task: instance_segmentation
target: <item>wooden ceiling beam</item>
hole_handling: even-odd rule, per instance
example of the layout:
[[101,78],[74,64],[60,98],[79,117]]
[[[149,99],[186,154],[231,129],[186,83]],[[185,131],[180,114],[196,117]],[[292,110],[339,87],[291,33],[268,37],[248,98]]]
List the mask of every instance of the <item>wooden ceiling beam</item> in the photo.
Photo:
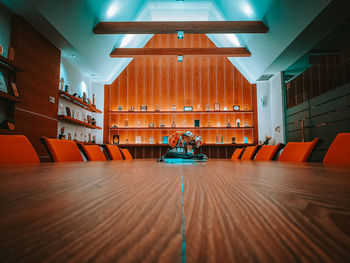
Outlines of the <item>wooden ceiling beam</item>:
[[169,22],[166,21],[162,22],[99,22],[93,30],[94,34],[175,34],[179,31],[184,31],[185,34],[197,34],[216,33],[220,34],[225,33],[267,33],[269,29],[262,21],[185,21],[181,22],[173,21]]
[[248,57],[252,55],[246,48],[242,47],[235,47],[233,48],[118,48],[113,51],[110,56],[114,58],[126,58],[142,56],[202,56],[213,56],[236,57]]

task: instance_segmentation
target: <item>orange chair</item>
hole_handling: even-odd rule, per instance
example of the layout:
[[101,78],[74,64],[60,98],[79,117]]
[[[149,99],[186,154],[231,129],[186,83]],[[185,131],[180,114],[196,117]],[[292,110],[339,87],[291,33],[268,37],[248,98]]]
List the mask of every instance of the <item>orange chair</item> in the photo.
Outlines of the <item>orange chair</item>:
[[106,157],[105,156],[98,145],[85,145],[81,143],[82,144],[79,144],[88,161],[106,161]]
[[312,142],[289,142],[284,149],[279,158],[278,161],[295,162],[306,162],[313,150],[319,140],[319,138],[315,138]]
[[247,161],[252,160],[255,154],[257,149],[258,149],[258,146],[248,146],[250,147],[246,147],[246,148],[242,156],[241,155],[241,160],[243,161]]
[[257,153],[255,159],[253,160],[258,161],[268,161],[273,160],[274,157],[280,148],[281,146],[281,144],[276,144],[278,145],[263,145]]
[[36,164],[40,162],[38,157],[30,142],[25,136],[21,135],[0,135],[0,165],[13,164]]
[[121,149],[122,154],[125,160],[132,160],[133,159],[128,149]]
[[109,156],[111,160],[123,160],[123,157],[120,151],[118,146],[114,145],[105,145],[105,147]]
[[231,160],[238,160],[240,159],[242,154],[244,150],[244,148],[237,148],[234,152],[231,158]]
[[333,142],[330,146],[324,158],[323,162],[324,164],[345,165],[350,165],[350,133],[342,133],[338,134]]
[[78,147],[75,142],[70,140],[50,139],[46,138],[42,138],[41,140],[46,147],[53,162],[66,162],[83,161],[83,158],[80,152]]

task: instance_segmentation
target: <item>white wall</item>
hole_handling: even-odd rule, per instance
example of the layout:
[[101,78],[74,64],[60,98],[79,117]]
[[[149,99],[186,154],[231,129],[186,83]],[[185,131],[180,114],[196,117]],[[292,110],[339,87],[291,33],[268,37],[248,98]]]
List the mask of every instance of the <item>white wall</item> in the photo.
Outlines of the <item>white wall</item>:
[[[83,74],[78,70],[66,59],[62,57],[61,66],[60,77],[64,77],[64,85],[69,85],[70,88],[69,93],[72,94],[76,93],[80,96],[84,95],[83,94],[84,90],[86,90],[87,96],[92,101],[93,94],[95,94],[95,102],[97,109],[103,111],[104,101],[104,88],[103,84],[95,83],[89,80],[89,78]],[[76,139],[79,141],[87,141],[90,133],[91,137],[96,136],[96,143],[103,143],[103,130],[91,129],[86,128],[59,121],[57,134],[60,134],[61,128],[64,127],[65,131],[66,138],[68,137],[68,133],[72,134],[72,139]],[[82,120],[87,119],[86,115],[90,115],[96,119],[96,125],[103,128],[103,113],[93,113],[65,100],[60,98],[59,101],[59,114],[66,114],[65,106],[71,107],[71,114],[74,109],[75,114],[75,118]]]
[[[283,97],[282,74],[278,73],[273,76],[269,81],[259,82],[257,84],[257,91],[258,113],[258,122],[259,142],[265,140],[265,136],[269,136],[272,138],[269,144],[285,143],[286,141],[284,137],[284,102]],[[264,106],[262,105],[261,100],[264,98],[266,105]]]

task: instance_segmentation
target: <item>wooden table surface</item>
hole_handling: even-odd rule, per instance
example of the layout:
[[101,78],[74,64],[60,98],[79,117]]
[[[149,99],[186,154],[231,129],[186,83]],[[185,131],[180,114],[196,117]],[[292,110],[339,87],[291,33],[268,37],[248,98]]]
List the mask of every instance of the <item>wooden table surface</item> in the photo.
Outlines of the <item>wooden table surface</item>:
[[274,162],[233,162],[229,160],[210,160],[204,164],[184,165],[158,163],[154,160],[136,160],[81,163],[44,164],[25,166],[0,167],[0,262],[291,262],[350,262],[350,168],[325,167],[313,164],[290,164]]

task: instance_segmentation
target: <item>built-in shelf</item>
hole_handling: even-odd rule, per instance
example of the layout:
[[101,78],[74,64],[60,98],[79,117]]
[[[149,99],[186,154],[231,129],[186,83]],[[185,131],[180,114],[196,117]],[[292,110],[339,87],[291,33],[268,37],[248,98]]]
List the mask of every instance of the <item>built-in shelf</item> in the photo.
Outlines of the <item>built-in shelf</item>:
[[3,92],[0,91],[0,99],[14,102],[15,103],[19,103],[23,101],[23,99],[19,97],[14,96],[10,94]]
[[21,133],[17,131],[8,130],[4,129],[0,129],[0,134],[11,135],[17,135]]
[[12,71],[22,71],[16,64],[15,62],[8,59],[0,55],[0,65],[6,68],[7,70]]
[[255,127],[118,127],[116,128],[112,127],[108,129],[111,130],[237,130],[248,129],[252,129]]
[[253,111],[251,110],[242,110],[240,111],[111,111],[108,113],[113,114],[223,114],[242,113],[253,113]]
[[[124,147],[128,147],[128,146],[132,147],[137,146],[141,147],[146,146],[144,147],[151,146],[155,146],[160,147],[158,146],[165,147],[170,147],[169,144],[146,144],[138,143],[140,144],[133,143],[135,144],[119,144],[116,146]],[[214,147],[220,146],[224,147],[231,146],[235,147],[250,146],[255,145],[253,144],[223,144],[207,143],[208,144],[204,144],[200,147],[205,146],[216,146]]]
[[102,113],[102,111],[98,110],[96,107],[85,102],[81,99],[70,94],[66,92],[60,91],[59,96],[64,99],[81,107],[88,111],[98,113]]
[[58,118],[59,121],[62,121],[70,123],[76,125],[81,126],[92,129],[102,129],[102,128],[85,122],[78,120],[68,116],[63,115],[59,115]]

